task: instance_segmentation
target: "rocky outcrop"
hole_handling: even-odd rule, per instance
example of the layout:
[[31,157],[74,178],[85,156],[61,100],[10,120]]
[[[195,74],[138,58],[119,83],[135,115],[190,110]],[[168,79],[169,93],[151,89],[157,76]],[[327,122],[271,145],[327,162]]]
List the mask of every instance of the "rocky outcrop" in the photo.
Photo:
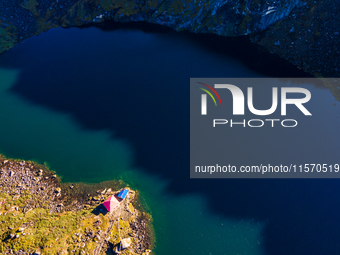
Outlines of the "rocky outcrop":
[[130,245],[124,245],[126,252],[131,255],[148,254],[153,244],[153,232],[151,223],[152,219],[149,214],[135,208],[134,204],[138,203],[138,193],[126,187],[130,191],[125,199],[121,201],[115,210],[108,212],[102,204],[107,197],[118,194],[119,190],[113,191],[117,186],[123,185],[121,181],[110,181],[94,184],[74,183],[70,187],[69,183],[61,183],[58,177],[44,165],[40,165],[35,162],[10,159],[6,159],[0,154],[0,223],[0,243],[0,254],[95,254],[111,254],[115,247],[123,240],[131,240]]
[[144,21],[169,27],[179,30],[186,30],[196,33],[209,33],[227,36],[249,35],[252,41],[265,47],[270,51],[288,60],[300,68],[316,76],[333,77],[339,76],[339,47],[338,42],[340,35],[337,16],[339,7],[336,2],[329,0],[322,1],[276,0],[257,0],[253,1],[243,0],[199,0],[193,1],[187,0],[54,0],[2,0],[0,11],[0,52],[7,50],[24,39],[55,27],[69,27],[102,22],[108,20],[113,20],[119,22]]

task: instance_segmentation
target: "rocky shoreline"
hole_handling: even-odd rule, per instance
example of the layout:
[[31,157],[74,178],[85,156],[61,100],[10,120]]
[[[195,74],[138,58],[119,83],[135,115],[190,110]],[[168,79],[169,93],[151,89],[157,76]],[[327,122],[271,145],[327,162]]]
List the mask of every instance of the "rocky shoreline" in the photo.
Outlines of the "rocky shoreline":
[[1,241],[0,250],[1,254],[113,254],[116,245],[124,238],[130,238],[134,241],[128,249],[123,250],[121,254],[150,254],[153,243],[152,221],[150,215],[133,207],[138,198],[138,193],[129,189],[129,195],[114,212],[108,213],[101,204],[108,196],[117,194],[120,188],[125,185],[121,182],[107,182],[98,184],[66,183],[61,183],[59,177],[45,166],[29,161],[6,159],[0,155],[0,237]]

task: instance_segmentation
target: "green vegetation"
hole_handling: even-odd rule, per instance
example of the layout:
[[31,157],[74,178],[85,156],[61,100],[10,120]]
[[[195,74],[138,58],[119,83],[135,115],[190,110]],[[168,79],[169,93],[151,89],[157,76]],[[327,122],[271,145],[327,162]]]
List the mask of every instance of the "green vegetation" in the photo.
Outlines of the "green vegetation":
[[39,15],[39,14],[36,9],[39,4],[36,0],[27,0],[21,3],[21,7],[22,7],[29,10],[30,11],[35,15]]
[[0,52],[6,51],[7,50],[13,47],[17,42],[16,27],[15,27],[12,25],[5,24],[9,26],[5,27],[4,23],[0,20]]
[[152,230],[151,223],[151,217],[147,214],[136,209],[133,205],[141,199],[136,199],[137,193],[131,189],[128,195],[113,212],[108,212],[101,203],[107,198],[117,193],[121,187],[126,187],[122,181],[108,181],[96,184],[75,183],[77,184],[64,183],[60,184],[57,176],[45,166],[39,165],[31,161],[9,160],[0,155],[0,254],[8,254],[11,249],[14,253],[22,251],[30,253],[39,252],[43,254],[103,254],[103,252],[112,252],[116,245],[124,238],[131,238],[132,242],[131,246],[124,250],[122,254],[149,254]]
[[[94,208],[85,209],[75,212],[70,211],[61,213],[56,213],[50,214],[48,209],[40,208],[36,208],[25,213],[23,213],[21,208],[25,207],[25,202],[29,200],[32,196],[28,195],[24,196],[17,200],[11,195],[2,193],[0,196],[0,201],[2,201],[0,220],[1,225],[0,230],[0,237],[2,241],[0,245],[0,251],[4,252],[11,249],[15,252],[21,250],[33,252],[37,250],[41,250],[48,254],[57,254],[57,252],[64,253],[80,250],[79,243],[75,237],[74,239],[75,234],[85,233],[85,226],[92,227],[96,216],[91,213]],[[85,246],[82,250],[89,252],[93,246],[93,240],[88,240]]]

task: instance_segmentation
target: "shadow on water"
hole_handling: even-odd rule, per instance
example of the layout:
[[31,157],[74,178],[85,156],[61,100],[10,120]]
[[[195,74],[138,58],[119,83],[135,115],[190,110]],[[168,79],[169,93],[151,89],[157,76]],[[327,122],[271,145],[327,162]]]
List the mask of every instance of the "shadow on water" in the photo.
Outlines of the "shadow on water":
[[[106,31],[117,31],[116,37],[111,35],[109,42],[101,39],[92,27],[88,29],[94,36],[84,37],[78,30],[66,31],[57,30],[44,35],[45,43],[39,42],[36,38],[12,51],[5,53],[0,63],[2,67],[22,68],[20,79],[11,92],[44,107],[70,114],[86,129],[97,130],[107,130],[129,140],[135,149],[135,164],[154,174],[159,174],[171,181],[168,190],[175,194],[199,193],[207,196],[211,209],[222,215],[237,218],[252,218],[269,222],[264,231],[266,252],[271,255],[338,254],[340,250],[340,242],[339,199],[340,187],[337,180],[207,180],[189,179],[189,77],[226,77],[225,57],[245,64],[250,70],[246,72],[237,71],[237,67],[229,67],[235,77],[253,76],[259,73],[263,76],[288,77],[310,77],[290,64],[250,43],[247,38],[223,38],[218,36],[183,33],[177,34],[169,30],[163,30],[156,26],[136,23],[123,25],[109,24],[101,28]],[[120,44],[116,42],[122,28],[126,30],[163,35],[160,41],[153,37],[149,40],[132,35],[129,40]],[[138,46],[149,43],[154,45],[151,49]],[[75,37],[69,38],[74,33]]]
[[[200,34],[190,33],[185,31],[181,32],[176,32],[171,28],[159,25],[146,23],[147,22],[123,23],[119,23],[112,21],[108,21],[104,23],[99,23],[95,26],[105,32],[114,31],[120,29],[125,29],[142,31],[146,33],[169,34],[180,34],[184,39],[192,41],[193,44],[198,44],[204,47],[204,50],[217,54],[242,61],[242,63],[254,71],[262,74],[266,76],[277,77],[313,77],[305,72],[294,67],[290,62],[282,60],[278,55],[270,53],[264,48],[251,42],[247,36],[233,37],[224,37],[212,34]],[[90,28],[89,24],[80,28]]]

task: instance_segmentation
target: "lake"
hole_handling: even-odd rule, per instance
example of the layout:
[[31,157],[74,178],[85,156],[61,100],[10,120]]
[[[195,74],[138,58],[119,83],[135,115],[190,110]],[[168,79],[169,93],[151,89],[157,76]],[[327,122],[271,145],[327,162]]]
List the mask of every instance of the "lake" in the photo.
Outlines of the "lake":
[[[223,38],[211,35],[190,35],[139,23],[127,25],[110,24],[101,29],[92,27],[88,28],[55,29],[27,40],[0,56],[0,135],[0,152],[9,157],[35,160],[41,163],[45,162],[67,181],[95,182],[113,179],[122,179],[133,188],[140,190],[147,203],[154,220],[157,243],[156,254],[162,254],[265,255],[340,254],[340,221],[338,217],[340,210],[340,186],[338,180],[277,179],[271,180],[189,179],[189,77],[310,77],[285,61],[258,48],[245,38]],[[311,107],[317,124],[306,130],[299,130],[306,134],[298,139],[294,138],[295,145],[281,148],[278,153],[289,158],[307,157],[312,152],[316,159],[335,160],[339,154],[339,106],[329,90],[318,87],[309,87],[313,97]],[[261,141],[266,142],[266,134],[262,134]]]

